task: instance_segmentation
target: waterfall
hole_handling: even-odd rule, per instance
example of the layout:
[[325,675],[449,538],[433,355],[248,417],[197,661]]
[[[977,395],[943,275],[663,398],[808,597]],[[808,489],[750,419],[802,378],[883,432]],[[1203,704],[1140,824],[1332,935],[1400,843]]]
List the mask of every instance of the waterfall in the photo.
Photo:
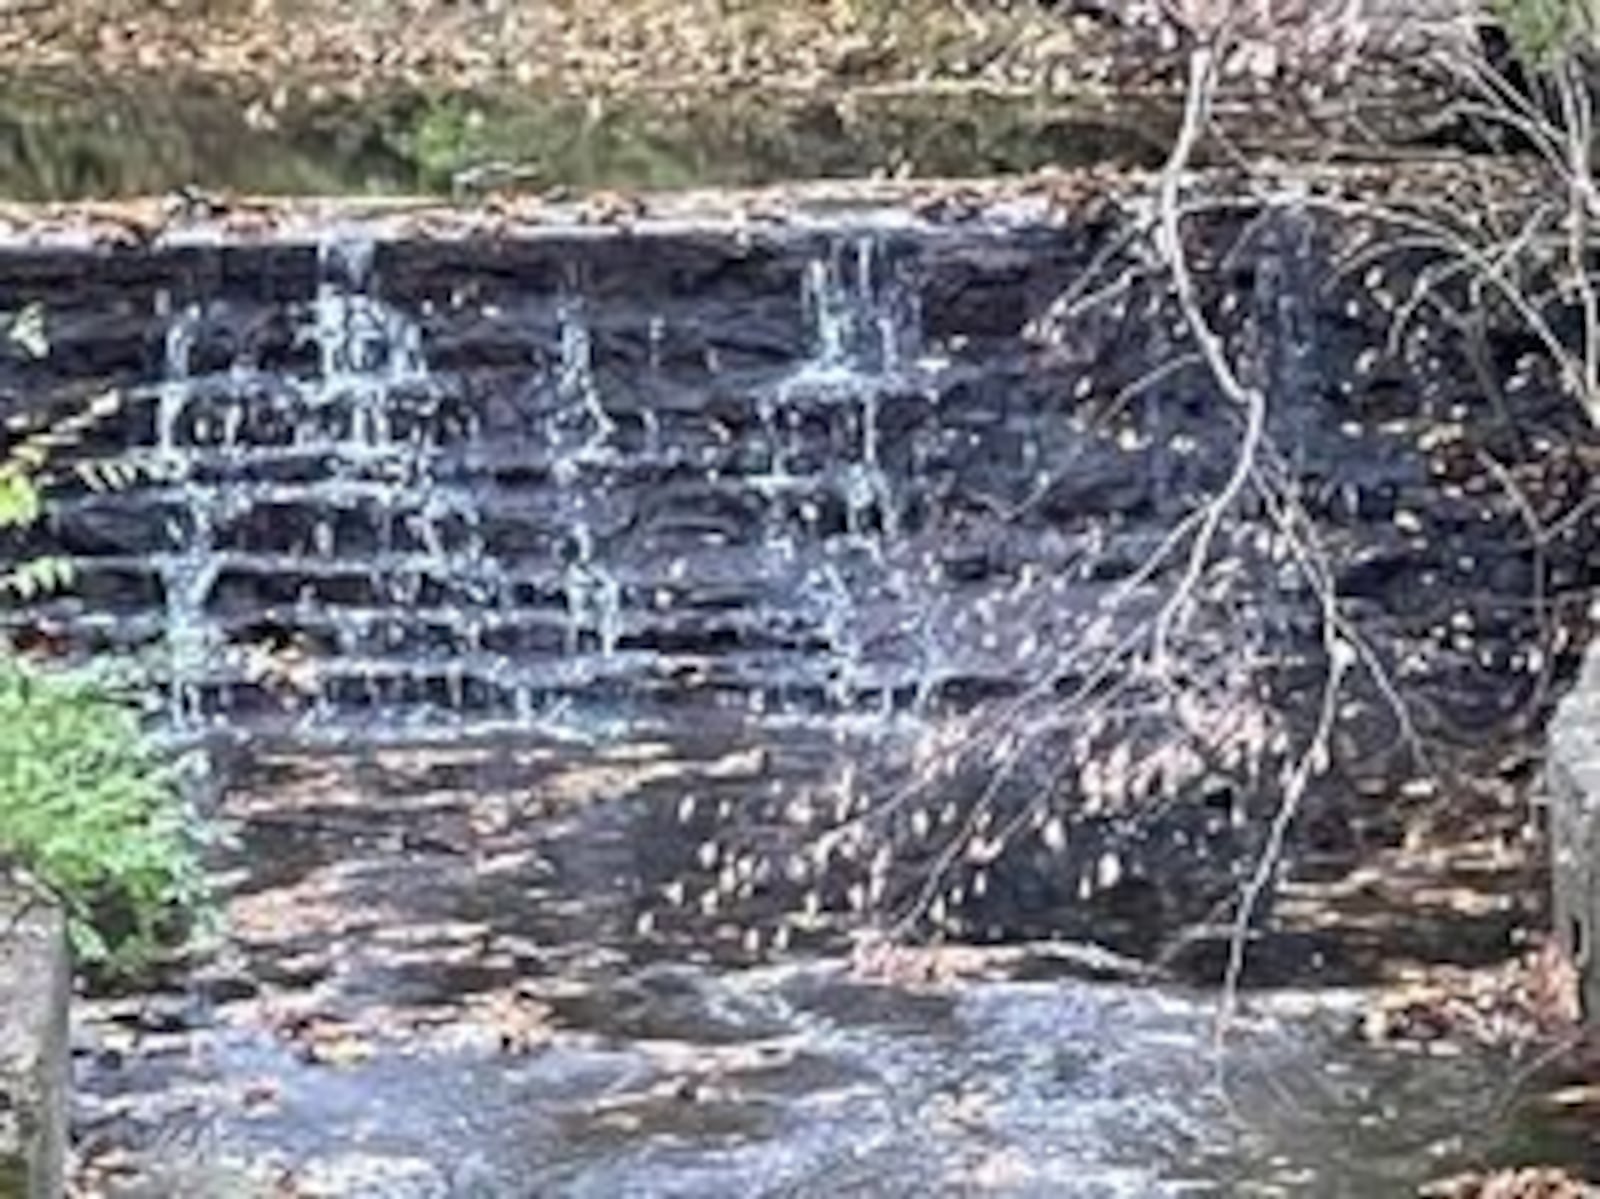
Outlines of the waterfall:
[[597,535],[590,518],[591,488],[603,485],[603,467],[614,457],[609,444],[618,427],[605,406],[595,374],[591,333],[581,297],[566,296],[557,304],[560,354],[556,375],[557,409],[549,430],[548,443],[553,460],[552,474],[559,492],[558,512],[566,526],[565,565],[562,584],[567,614],[567,650],[576,660],[591,637],[602,661],[614,657],[622,634],[622,588],[596,548]]
[[168,318],[157,398],[155,473],[181,490],[186,519],[174,531],[182,548],[159,557],[158,566],[166,599],[166,626],[168,661],[168,718],[174,730],[181,733],[198,729],[206,720],[202,686],[221,636],[208,616],[208,598],[219,571],[212,544],[211,525],[215,503],[214,489],[193,479],[191,455],[181,428],[190,391],[193,339],[204,314],[198,304],[189,305],[173,314],[169,296],[158,301]]
[[[861,596],[882,598],[890,587],[891,573],[886,558],[899,533],[898,501],[882,456],[882,406],[911,389],[921,335],[915,292],[900,279],[878,237],[866,234],[835,244],[808,262],[802,276],[802,301],[810,355],[775,387],[768,405],[776,416],[762,415],[770,436],[782,438],[786,415],[794,422],[820,410],[830,431],[841,434],[811,473],[797,476],[776,469],[770,484],[777,525],[786,523],[788,493],[799,495],[802,520],[815,525],[819,495],[843,508],[843,528],[823,543],[824,561],[808,571],[801,583],[829,657],[823,687],[829,706],[844,712],[853,711],[868,677]],[[792,556],[792,542],[782,540],[775,547]],[[892,688],[882,688],[881,699],[892,703]],[[776,465],[785,459],[776,447],[771,457]]]
[[[593,732],[603,711],[647,721],[654,702],[688,696],[734,718],[870,716],[914,695],[904,656],[885,664],[877,644],[909,629],[923,566],[905,542],[904,495],[920,452],[887,430],[931,411],[917,293],[900,255],[876,232],[813,238],[785,261],[793,354],[755,372],[728,362],[688,301],[641,312],[613,292],[598,295],[576,255],[542,284],[480,307],[477,321],[500,321],[522,358],[483,369],[457,358],[440,368],[432,330],[458,327],[469,307],[457,292],[422,299],[386,273],[395,248],[356,230],[331,228],[309,249],[306,291],[298,298],[268,300],[195,283],[161,293],[159,373],[134,393],[151,409],[150,485],[128,502],[162,514],[167,543],[148,558],[101,556],[100,565],[158,577],[168,722],[181,736],[258,729],[301,739],[472,735],[502,731]],[[686,374],[686,347],[704,342],[703,365]]]

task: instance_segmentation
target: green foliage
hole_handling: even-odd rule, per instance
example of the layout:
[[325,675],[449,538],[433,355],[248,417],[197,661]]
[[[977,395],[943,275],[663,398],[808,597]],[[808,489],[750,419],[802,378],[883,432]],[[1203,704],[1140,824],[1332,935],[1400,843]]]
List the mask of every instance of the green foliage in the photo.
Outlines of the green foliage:
[[[42,516],[42,498],[32,470],[18,457],[11,455],[0,459],[0,530],[28,528]],[[73,575],[72,563],[58,556],[36,556],[22,559],[0,569],[0,600],[8,596],[26,602],[40,595],[60,590],[70,585]]]
[[1600,0],[1492,0],[1492,10],[1504,27],[1518,53],[1529,62],[1546,65],[1595,46],[1600,40]]
[[0,468],[0,528],[28,526],[38,519],[41,512],[40,496],[31,476],[19,468],[12,468],[8,465]]
[[[0,642],[0,873],[37,885],[64,906],[79,962],[116,971],[136,968],[151,956],[169,923],[203,911],[199,853],[168,762],[147,739],[135,708],[114,698],[103,675],[37,668],[13,659]],[[45,470],[55,452],[77,446],[88,431],[120,408],[120,395],[107,392],[78,411],[29,429],[0,451],[0,530],[25,530],[46,512]],[[27,601],[71,585],[71,564],[61,557],[25,556],[0,569],[0,595]],[[10,318],[5,338],[9,351],[34,361],[50,354],[43,308],[31,304]],[[134,475],[126,466],[88,461],[72,470],[92,488],[124,486]]]
[[[36,436],[21,439],[0,454],[0,530],[31,527],[42,515],[42,501],[36,477],[48,454],[49,445]],[[32,558],[0,570],[0,599],[9,594],[24,600],[66,585],[71,579],[71,565],[58,558]],[[43,308],[36,304],[27,306],[8,319],[4,339],[12,351],[34,361],[49,354]]]
[[43,305],[36,302],[26,306],[12,318],[7,334],[8,339],[14,347],[26,357],[33,360],[41,360],[49,355],[50,345],[46,329],[45,311]]
[[174,770],[146,738],[135,709],[111,696],[101,679],[87,673],[46,670],[0,656],[0,863],[40,886],[62,903],[68,914],[76,952],[82,962],[127,970],[148,959],[173,916],[201,910],[204,890],[197,847],[175,784]]
[[[121,409],[121,393],[110,391],[98,395],[77,411],[43,422],[0,450],[0,530],[29,528],[43,516],[42,482],[46,468],[56,453],[75,448],[94,427]],[[25,601],[68,587],[73,579],[72,564],[61,557],[32,557],[0,570],[0,599],[10,596]],[[52,352],[44,307],[32,302],[8,318],[4,341],[10,352],[31,361],[43,360]],[[121,490],[139,477],[139,470],[125,463],[84,458],[72,465],[72,472],[94,491]]]

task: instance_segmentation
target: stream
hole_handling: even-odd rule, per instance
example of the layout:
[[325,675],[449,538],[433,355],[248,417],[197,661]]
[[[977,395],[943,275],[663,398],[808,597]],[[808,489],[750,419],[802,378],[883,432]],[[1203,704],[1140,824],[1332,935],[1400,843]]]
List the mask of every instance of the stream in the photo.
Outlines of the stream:
[[1399,1196],[1456,1167],[1517,1160],[1527,1151],[1580,1155],[1522,1107],[1516,1063],[1487,1049],[1426,1053],[1365,1045],[1351,1033],[1364,999],[1357,989],[1250,992],[1218,1049],[1216,992],[1145,980],[1136,965],[1107,951],[1058,941],[979,949],[911,950],[873,966],[840,927],[816,929],[805,949],[750,952],[749,929],[797,915],[749,910],[734,922],[673,906],[673,880],[693,875],[698,837],[680,818],[684,794],[720,803],[839,751],[795,732],[771,752],[715,739],[531,747],[527,744],[271,756],[236,765],[221,807],[237,838],[227,879],[229,942],[214,962],[165,993],[96,1001],[79,1032],[79,1134],[90,1168],[131,1195],[504,1196],[1235,1196]]
[[[694,111],[392,97],[361,113],[291,113],[254,129],[207,93],[107,91],[89,106],[47,79],[0,87],[0,182],[24,198],[150,193],[191,182],[291,193],[529,192],[476,207],[238,204],[185,194],[150,228],[93,211],[11,229],[0,310],[37,314],[47,351],[0,358],[6,398],[118,396],[81,448],[128,465],[126,487],[69,480],[38,536],[75,565],[75,590],[6,612],[9,629],[67,654],[117,654],[141,675],[153,726],[205,755],[197,801],[218,817],[219,930],[205,950],[137,992],[95,991],[75,1029],[77,1171],[85,1195],[243,1197],[1309,1196],[1384,1199],[1456,1171],[1530,1161],[1593,1165],[1594,1146],[1527,1101],[1529,1062],[1465,1043],[1369,1044],[1355,1033],[1374,994],[1330,968],[1316,936],[1250,943],[1281,988],[1249,988],[1225,1023],[1218,995],[1150,952],[1226,907],[1258,860],[1285,748],[1300,743],[1328,645],[1321,600],[1260,522],[1234,521],[1185,652],[1186,690],[1132,654],[1184,558],[1161,551],[1233,472],[1238,434],[1137,234],[1141,197],[1127,182],[840,194],[666,196],[562,207],[565,187],[760,184],[798,174],[1032,170],[1045,163],[1152,162],[1165,139],[1037,102],[793,103],[709,127]],[[1290,206],[1196,222],[1228,343],[1274,400],[1264,434],[1330,534],[1329,575],[1410,672],[1405,682],[1479,750],[1525,710],[1545,614],[1527,602],[1527,571],[1576,593],[1586,550],[1577,540],[1529,549],[1524,516],[1500,489],[1465,489],[1432,429],[1463,417],[1479,363],[1440,349],[1374,364],[1405,280],[1345,269],[1341,228]],[[1402,842],[1406,772],[1390,705],[1351,686],[1352,739],[1290,837],[1290,867],[1351,872]],[[1479,966],[1520,949],[1532,890],[1525,878],[1458,947]],[[1530,430],[1580,420],[1554,386],[1527,398]],[[922,753],[939,788],[912,804],[888,787]],[[873,919],[917,934],[891,949]]]

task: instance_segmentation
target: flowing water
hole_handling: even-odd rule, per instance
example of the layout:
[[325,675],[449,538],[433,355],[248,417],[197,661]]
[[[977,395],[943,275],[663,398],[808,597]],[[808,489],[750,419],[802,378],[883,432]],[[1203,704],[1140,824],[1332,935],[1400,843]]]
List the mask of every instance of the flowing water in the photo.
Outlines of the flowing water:
[[[1014,345],[1062,279],[1026,280],[1043,256],[1013,227],[933,234],[904,213],[871,212],[799,225],[768,241],[577,232],[546,242],[400,246],[363,224],[321,226],[288,249],[312,280],[300,295],[267,258],[206,258],[203,234],[151,301],[163,333],[149,372],[127,388],[137,489],[68,499],[57,531],[82,542],[83,599],[36,608],[87,641],[138,649],[165,697],[158,719],[175,739],[243,753],[216,802],[240,843],[223,864],[231,935],[187,986],[96,1006],[81,1035],[82,1145],[96,1170],[131,1163],[147,1195],[224,1194],[229,1172],[287,1171],[308,1193],[336,1195],[1400,1195],[1451,1167],[1518,1158],[1528,1134],[1507,1059],[1485,1051],[1442,1057],[1363,1048],[1348,1035],[1360,995],[1304,991],[1257,996],[1218,1055],[1214,998],[1069,938],[1112,940],[1077,897],[1136,868],[1120,850],[1145,837],[1147,877],[1121,889],[1137,926],[1171,915],[1141,898],[1234,853],[1241,808],[1072,827],[1072,851],[988,899],[993,940],[1061,933],[972,956],[849,957],[854,887],[824,903],[783,891],[721,839],[731,826],[760,846],[776,822],[826,794],[849,808],[872,773],[980,697],[1039,688],[1097,627],[1097,553],[1138,514],[1158,519],[1201,474],[1129,427],[1090,434],[1060,397],[1146,376],[1145,364],[1063,337],[1023,356]],[[1178,391],[1146,405],[1171,441],[1207,418]],[[1260,300],[1271,319],[1293,327],[1295,293]],[[1081,390],[1045,372],[1079,369]]]
[[577,750],[569,745],[415,749],[262,760],[238,777],[223,808],[240,832],[230,954],[186,989],[100,1005],[80,1035],[80,1133],[91,1154],[118,1146],[148,1195],[223,1194],[246,1178],[291,1178],[309,1194],[349,1196],[1236,1196],[1400,1196],[1453,1167],[1519,1160],[1541,1128],[1523,1109],[1510,1061],[1488,1050],[1440,1056],[1366,1046],[1350,1034],[1363,1002],[1358,992],[1277,991],[1251,996],[1219,1051],[1215,994],[1149,980],[1135,963],[1089,948],[1049,942],[970,952],[889,960],[840,956],[844,930],[821,928],[803,952],[751,953],[745,925],[674,907],[671,882],[692,865],[701,834],[682,821],[685,794],[711,807],[748,798],[777,773],[796,779],[823,769],[840,750],[834,737],[791,737],[766,745],[704,737]]
[[[924,340],[919,291],[908,279],[904,231],[869,218],[776,252],[795,289],[757,299],[795,314],[780,349],[707,330],[690,294],[647,316],[586,284],[582,250],[555,250],[555,284],[460,314],[459,281],[447,316],[431,298],[402,305],[387,299],[381,247],[367,228],[319,230],[311,296],[299,303],[253,308],[228,295],[181,300],[162,288],[153,301],[164,331],[156,379],[127,387],[125,402],[151,432],[122,452],[141,480],[134,489],[65,499],[60,520],[95,541],[79,567],[89,593],[155,592],[164,602],[140,612],[92,600],[62,608],[74,629],[143,655],[167,689],[167,728],[184,739],[270,734],[306,741],[478,737],[516,731],[586,735],[625,718],[635,730],[689,702],[713,720],[919,717],[949,683],[983,676],[1002,689],[1039,672],[1039,630],[1006,623],[1008,609],[1054,607],[1057,641],[1088,618],[1047,569],[1076,542],[962,551],[1029,558],[951,584],[936,511],[967,460],[1038,486],[1045,417],[1000,413],[999,445],[940,420],[947,389],[970,387],[973,370]],[[450,341],[453,322],[503,356],[509,338],[522,364],[435,367],[429,341]],[[133,518],[150,553],[117,553],[103,522]],[[777,361],[724,362],[725,352]]]

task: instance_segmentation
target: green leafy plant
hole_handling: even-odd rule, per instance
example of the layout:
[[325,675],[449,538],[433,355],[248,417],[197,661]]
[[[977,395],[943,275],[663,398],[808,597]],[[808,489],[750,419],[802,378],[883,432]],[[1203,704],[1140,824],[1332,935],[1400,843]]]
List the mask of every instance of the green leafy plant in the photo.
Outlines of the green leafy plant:
[[[17,430],[14,439],[0,450],[0,530],[28,528],[38,521],[44,513],[43,491],[51,458],[64,451],[76,449],[89,432],[121,409],[123,396],[115,390],[101,393],[76,410],[41,421],[35,426],[8,424],[8,431]],[[25,601],[69,587],[73,577],[72,563],[58,555],[25,556],[7,566],[0,564],[0,599],[13,598]],[[43,306],[31,303],[10,317],[3,340],[11,353],[32,361],[45,358],[51,352]],[[92,490],[104,492],[124,488],[140,476],[143,469],[114,459],[81,458],[72,463],[71,473]]]
[[1545,67],[1560,59],[1593,47],[1600,41],[1600,0],[1493,0],[1491,9],[1505,29],[1518,53],[1529,61]]
[[96,673],[43,668],[0,656],[0,867],[43,890],[65,908],[78,960],[115,969],[137,968],[155,951],[166,927],[203,907],[203,880],[197,845],[176,785],[175,768],[149,740],[133,707],[118,700]]
[[[0,529],[28,527],[38,520],[42,512],[41,498],[35,476],[49,453],[49,443],[36,434],[19,439],[0,454]],[[9,594],[27,600],[42,591],[58,589],[70,580],[70,567],[60,558],[26,558],[0,569],[0,598]],[[46,356],[49,349],[44,327],[43,309],[31,304],[8,319],[4,338],[10,352],[32,360]]]

